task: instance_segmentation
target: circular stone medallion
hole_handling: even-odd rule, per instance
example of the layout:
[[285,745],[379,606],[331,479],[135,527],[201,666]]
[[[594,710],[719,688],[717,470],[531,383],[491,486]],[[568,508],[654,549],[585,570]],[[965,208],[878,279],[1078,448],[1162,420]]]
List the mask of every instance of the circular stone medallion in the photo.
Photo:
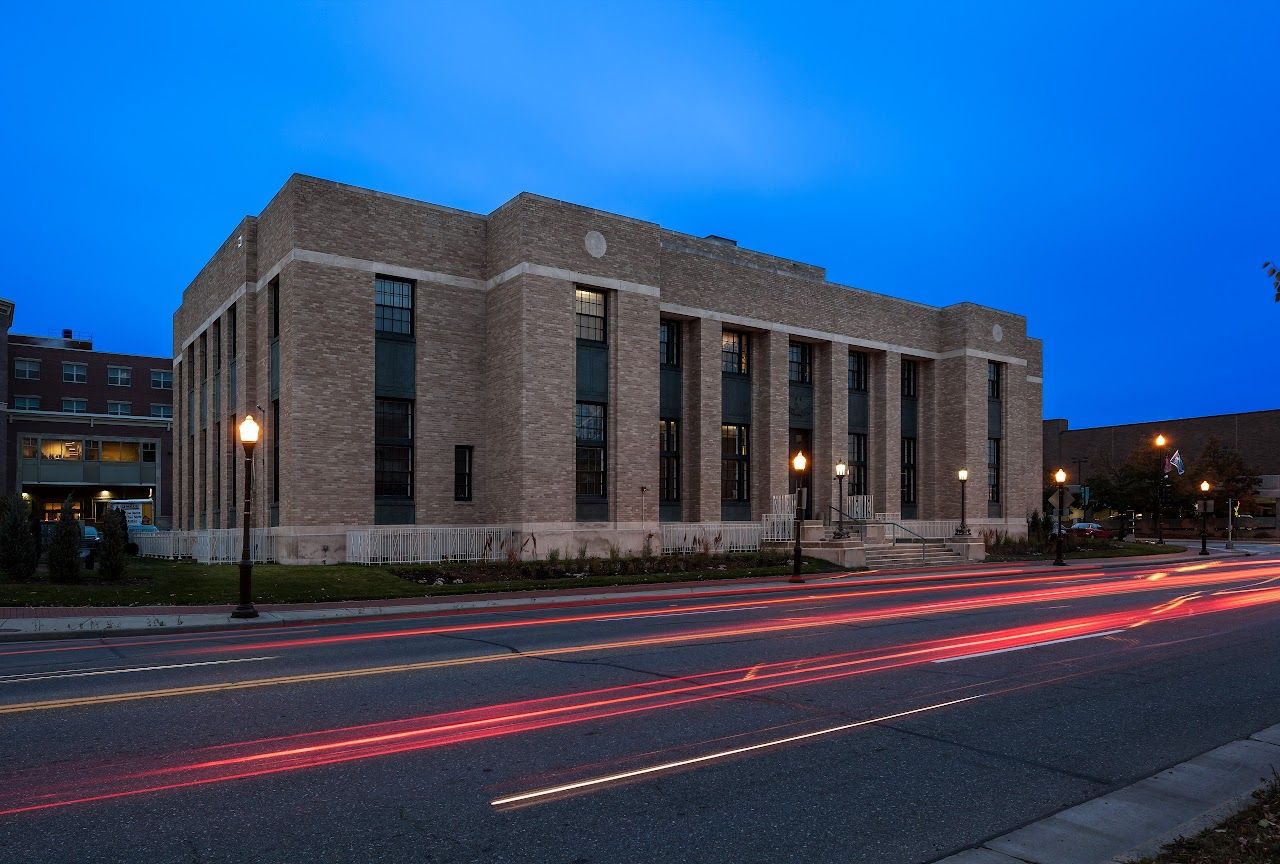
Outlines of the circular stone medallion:
[[587,232],[584,238],[584,243],[586,250],[592,257],[599,258],[603,256],[607,249],[607,243],[605,237],[598,231],[592,230]]
[[1000,324],[994,324],[992,330],[992,336],[995,342],[1001,342],[1003,338],[1003,330]]

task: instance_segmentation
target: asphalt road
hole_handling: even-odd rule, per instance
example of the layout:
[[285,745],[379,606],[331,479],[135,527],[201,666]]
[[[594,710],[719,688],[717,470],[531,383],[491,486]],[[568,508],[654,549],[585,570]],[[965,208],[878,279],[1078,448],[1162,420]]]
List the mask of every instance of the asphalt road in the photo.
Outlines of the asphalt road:
[[1047,572],[998,565],[975,577],[826,578],[799,585],[735,587],[706,594],[250,631],[0,644],[0,862],[689,862],[927,862],[1118,787],[1280,720],[1280,560],[1210,560]]

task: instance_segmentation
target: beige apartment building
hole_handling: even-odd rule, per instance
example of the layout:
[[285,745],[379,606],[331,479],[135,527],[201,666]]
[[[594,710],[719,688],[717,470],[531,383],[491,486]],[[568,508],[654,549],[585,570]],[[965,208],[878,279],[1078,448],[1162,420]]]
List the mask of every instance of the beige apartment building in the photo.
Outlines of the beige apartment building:
[[741,248],[731,239],[684,235],[652,223],[524,193],[486,216],[295,174],[258,216],[244,218],[188,287],[174,318],[174,527],[193,529],[237,526],[245,464],[234,431],[246,412],[262,422],[264,436],[255,453],[253,524],[278,527],[282,561],[343,560],[346,529],[374,525],[514,525],[529,539],[523,554],[608,548],[636,549],[663,522],[759,521],[795,483],[788,459],[799,448],[811,458],[809,518],[830,518],[838,498],[834,463],[850,464],[846,495],[870,496],[875,511],[904,520],[959,519],[958,468],[968,468],[968,522],[1019,531],[1041,495],[1041,342],[1027,336],[1025,317],[968,303],[936,308],[828,282],[822,268]]

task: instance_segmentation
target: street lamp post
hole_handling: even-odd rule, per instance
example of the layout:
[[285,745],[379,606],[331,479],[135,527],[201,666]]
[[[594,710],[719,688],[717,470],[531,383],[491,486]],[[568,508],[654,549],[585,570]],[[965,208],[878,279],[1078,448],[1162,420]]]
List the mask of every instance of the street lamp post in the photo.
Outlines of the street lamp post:
[[1163,478],[1158,482],[1154,520],[1156,524],[1157,544],[1163,545],[1162,514],[1164,499],[1164,491],[1168,478],[1168,474],[1164,472],[1168,462],[1167,439],[1162,434],[1158,434],[1155,439],[1155,446],[1161,450],[1164,460],[1162,467]]
[[1054,476],[1058,489],[1058,506],[1056,540],[1056,552],[1055,565],[1065,565],[1063,554],[1065,528],[1063,524],[1062,516],[1064,505],[1065,484],[1067,477],[1065,470],[1059,468]]
[[1201,504],[1201,549],[1199,555],[1208,556],[1207,537],[1207,528],[1208,494],[1211,487],[1209,482],[1206,480],[1200,484],[1200,489],[1202,493]]
[[838,461],[835,467],[835,473],[838,484],[838,525],[836,535],[837,539],[846,537],[844,530],[843,522],[844,514],[843,510],[844,500],[844,483],[848,470],[847,464],[843,461]]
[[250,548],[250,517],[253,462],[252,455],[259,436],[259,427],[251,415],[247,415],[239,426],[239,435],[245,454],[246,466],[245,470],[244,501],[242,529],[242,552],[239,564],[239,603],[230,616],[234,618],[245,619],[258,617],[258,613],[253,604],[251,595],[252,563]]
[[793,583],[804,583],[801,574],[802,561],[801,534],[805,501],[804,476],[807,459],[802,451],[797,451],[792,460],[792,467],[796,474],[796,496],[795,537],[793,561],[793,573],[789,580]]
[[967,536],[971,533],[967,525],[966,518],[966,485],[968,477],[968,472],[966,468],[960,468],[957,474],[960,484],[960,524],[956,531],[956,536]]

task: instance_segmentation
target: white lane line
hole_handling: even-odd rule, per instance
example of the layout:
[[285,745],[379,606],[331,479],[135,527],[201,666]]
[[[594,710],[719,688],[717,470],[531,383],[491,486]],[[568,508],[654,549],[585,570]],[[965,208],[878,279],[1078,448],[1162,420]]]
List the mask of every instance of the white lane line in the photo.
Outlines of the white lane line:
[[637,769],[560,785],[499,798],[490,802],[493,807],[532,801],[537,799],[673,769],[693,765],[845,731],[860,727],[889,721],[982,698],[989,694],[977,694],[971,696],[891,714],[773,740]]
[[737,607],[730,609],[722,609],[698,611],[676,612],[669,613],[665,612],[646,615],[639,615],[608,619],[605,621],[618,621],[649,620],[658,618],[725,613],[742,611],[754,609],[770,608],[766,605],[755,605],[757,606]]
[[1125,632],[1125,628],[1119,628],[1100,632],[1038,642],[1026,645],[1010,647],[982,652],[973,653],[955,657],[938,659],[930,662],[939,664],[983,657],[1052,645],[1112,635]]
[[79,670],[65,670],[46,673],[28,673],[0,676],[0,684],[16,684],[56,679],[154,671],[160,671],[236,663],[253,662],[277,659],[273,656],[242,658],[165,665],[94,670],[89,671]]

